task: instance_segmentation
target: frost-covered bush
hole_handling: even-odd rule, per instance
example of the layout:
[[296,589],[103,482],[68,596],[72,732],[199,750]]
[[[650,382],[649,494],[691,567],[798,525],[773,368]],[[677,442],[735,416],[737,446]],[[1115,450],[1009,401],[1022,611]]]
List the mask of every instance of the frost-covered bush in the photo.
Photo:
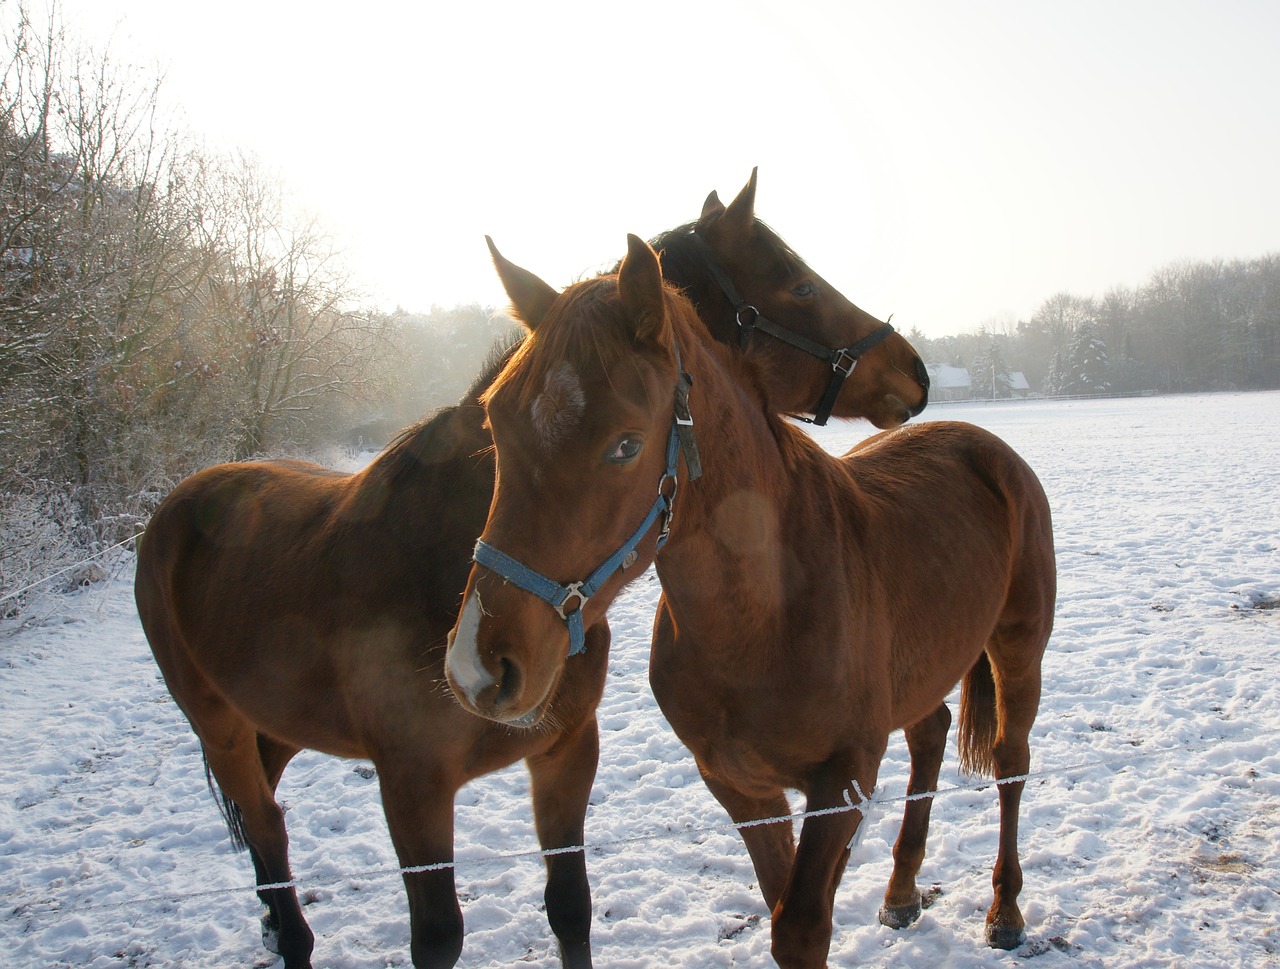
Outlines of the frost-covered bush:
[[11,618],[21,613],[24,606],[39,589],[27,588],[84,558],[84,538],[74,504],[64,489],[59,489],[48,482],[33,482],[29,491],[22,493],[0,494],[0,617]]

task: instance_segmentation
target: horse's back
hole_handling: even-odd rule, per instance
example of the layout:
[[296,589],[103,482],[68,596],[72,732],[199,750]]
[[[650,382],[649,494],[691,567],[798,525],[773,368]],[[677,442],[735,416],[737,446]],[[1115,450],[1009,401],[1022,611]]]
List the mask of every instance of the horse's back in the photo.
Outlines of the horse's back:
[[[350,709],[367,709],[395,694],[406,707],[417,707],[436,689],[445,635],[456,617],[458,599],[492,494],[494,469],[480,407],[447,407],[407,430],[364,470],[348,475],[306,462],[290,460],[220,464],[199,472],[180,483],[155,511],[140,547],[135,594],[147,639],[176,699],[200,690],[220,694],[266,730],[300,745],[347,755],[361,755],[351,738],[375,730],[367,716],[360,725],[350,720]],[[336,702],[365,690],[371,699]]]
[[272,553],[274,543],[285,541],[291,532],[296,540],[300,529],[313,528],[341,498],[344,484],[351,476],[301,461],[225,463],[205,469],[182,481],[161,503],[148,524],[139,549],[136,588],[150,592],[161,583],[172,584],[183,575],[219,584],[223,564],[237,559],[248,568],[247,559]]
[[1050,506],[1037,474],[1011,446],[989,431],[964,422],[942,421],[912,424],[865,439],[840,459],[860,497],[866,533],[890,570],[900,559],[910,565],[903,570],[941,604],[952,589],[955,608],[965,611],[983,601],[993,615],[1005,616],[1015,607],[1017,612],[1034,612],[1048,633],[1056,591],[1056,572]]
[[[1051,613],[1056,592],[1056,569],[1050,505],[1042,484],[1034,471],[1016,450],[994,433],[966,422],[940,421],[907,426],[904,438],[906,442],[920,442],[926,454],[936,453],[939,467],[949,478],[938,496],[943,502],[943,513],[947,513],[945,501],[961,493],[965,479],[970,478],[987,490],[1004,513],[1008,531],[1012,581],[1020,579],[1023,585],[1037,584],[1047,609]],[[949,512],[954,516],[965,512],[965,505],[961,503]]]
[[1032,467],[1008,444],[992,432],[969,423],[954,421],[928,421],[878,433],[858,443],[841,458],[841,462],[862,488],[902,497],[913,492],[927,492],[927,496],[945,510],[947,501],[968,502],[979,484],[1004,504],[1015,505],[1044,519],[1044,527],[1050,526],[1048,500]]

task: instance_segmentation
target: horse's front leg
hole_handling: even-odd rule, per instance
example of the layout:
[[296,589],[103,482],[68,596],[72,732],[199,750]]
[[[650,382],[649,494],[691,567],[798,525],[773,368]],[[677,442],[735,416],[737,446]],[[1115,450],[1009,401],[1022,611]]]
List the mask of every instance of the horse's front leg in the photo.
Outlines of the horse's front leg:
[[393,767],[384,757],[376,764],[389,832],[402,868],[426,870],[406,871],[403,876],[409,905],[412,963],[418,969],[451,969],[460,957],[463,940],[463,919],[457,896],[453,864],[454,800],[458,784],[442,779],[419,759],[401,756]]
[[[585,816],[599,757],[598,725],[594,716],[590,716],[576,728],[560,738],[550,751],[526,759],[531,778],[535,823],[541,847],[545,851],[583,846]],[[592,969],[590,936],[592,908],[584,851],[576,850],[546,855],[547,879],[544,897],[549,923],[559,943],[562,965],[567,969]]]
[[[781,789],[771,796],[755,797],[744,794],[705,771],[699,763],[705,784],[734,821],[747,848],[767,907],[772,911],[781,897],[791,871],[795,855],[795,843],[790,805]],[[785,822],[770,824],[756,824],[750,823],[773,818],[788,818]]]
[[[861,810],[851,809],[804,820],[790,877],[772,916],[772,953],[781,969],[824,969],[830,945],[835,893],[850,855],[849,845],[863,818]],[[851,781],[856,780],[863,795],[869,797],[874,788],[884,745],[882,741],[878,748],[824,767],[809,783],[807,812],[850,806],[844,795],[849,793],[854,805],[860,801]]]

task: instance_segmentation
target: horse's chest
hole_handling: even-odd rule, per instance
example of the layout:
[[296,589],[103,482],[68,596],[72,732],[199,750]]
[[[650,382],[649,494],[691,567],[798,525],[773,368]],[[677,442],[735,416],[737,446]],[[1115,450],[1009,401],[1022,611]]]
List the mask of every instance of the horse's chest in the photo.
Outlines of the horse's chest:
[[663,689],[655,683],[655,694],[663,711],[676,733],[694,754],[702,770],[731,783],[738,789],[748,793],[757,788],[763,797],[780,787],[797,786],[817,752],[804,743],[796,750],[798,732],[788,706],[766,692],[745,691],[739,686],[709,682],[705,675],[696,683],[684,679],[685,688]]

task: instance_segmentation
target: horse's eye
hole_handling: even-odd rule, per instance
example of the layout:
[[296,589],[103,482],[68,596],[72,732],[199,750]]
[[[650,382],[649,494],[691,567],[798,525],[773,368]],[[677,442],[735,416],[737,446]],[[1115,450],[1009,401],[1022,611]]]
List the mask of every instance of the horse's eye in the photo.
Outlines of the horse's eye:
[[793,296],[799,299],[808,299],[817,295],[819,291],[817,285],[811,282],[805,282],[799,284],[793,288],[791,292]]
[[608,460],[617,464],[626,464],[633,460],[641,451],[644,442],[639,438],[627,436],[621,439],[608,456]]

